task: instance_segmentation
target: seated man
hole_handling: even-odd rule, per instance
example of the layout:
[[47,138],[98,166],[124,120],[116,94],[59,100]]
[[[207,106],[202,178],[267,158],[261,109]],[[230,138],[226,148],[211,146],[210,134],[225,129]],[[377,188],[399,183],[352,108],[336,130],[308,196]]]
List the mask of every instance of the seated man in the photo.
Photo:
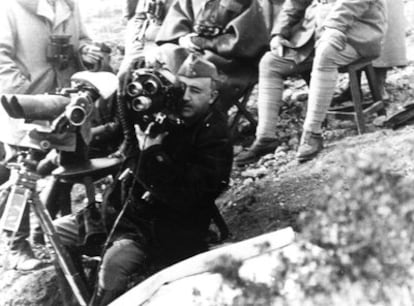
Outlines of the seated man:
[[246,88],[257,81],[257,63],[268,46],[268,33],[260,5],[256,0],[201,1],[189,0],[178,0],[171,6],[156,38],[156,42],[160,47],[161,62],[165,62],[169,70],[176,71],[186,56],[191,52],[197,52],[202,53],[204,58],[214,63],[221,74],[227,77],[220,93],[219,107],[225,111],[233,105],[235,99],[240,98]]
[[312,69],[312,77],[310,83],[307,114],[297,155],[298,161],[302,162],[312,158],[322,150],[322,144],[321,127],[334,92],[338,73],[338,67],[349,64],[361,58],[376,58],[381,52],[381,41],[384,35],[386,14],[384,0],[348,0],[308,1],[288,0],[279,15],[272,35],[271,50],[265,54],[260,63],[259,74],[258,113],[259,121],[256,133],[256,140],[248,150],[241,153],[235,160],[237,165],[242,166],[256,161],[263,155],[274,152],[279,143],[275,135],[280,107],[282,102],[283,82],[285,78],[294,74],[300,74]]
[[[206,238],[215,207],[214,201],[228,184],[232,163],[232,148],[225,118],[211,107],[217,96],[217,71],[214,65],[209,62],[191,55],[185,61],[178,71],[179,78],[186,86],[180,116],[184,123],[170,128],[167,132],[156,135],[146,134],[136,125],[139,150],[127,158],[124,170],[128,167],[133,170],[132,175],[113,184],[107,198],[106,223],[110,229],[126,202],[125,211],[115,229],[109,247],[104,255],[99,273],[98,290],[91,305],[106,305],[125,290],[129,276],[133,273],[139,272],[146,264],[156,258],[164,263],[172,263],[206,250],[207,246]],[[56,220],[55,224],[63,243],[69,246],[80,242],[79,227],[76,221],[76,217],[72,215]]]

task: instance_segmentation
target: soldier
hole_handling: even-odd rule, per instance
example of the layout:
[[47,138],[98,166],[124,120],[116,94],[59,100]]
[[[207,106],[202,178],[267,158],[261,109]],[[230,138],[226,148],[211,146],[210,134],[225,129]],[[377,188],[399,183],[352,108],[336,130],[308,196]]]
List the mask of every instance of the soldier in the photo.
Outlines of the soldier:
[[[185,124],[171,127],[167,132],[151,136],[143,132],[137,127],[136,134],[140,149],[127,158],[125,166],[133,170],[133,174],[118,183],[114,183],[106,197],[107,213],[105,219],[110,228],[127,200],[125,211],[116,227],[109,247],[104,255],[99,273],[98,288],[91,305],[106,305],[125,290],[129,276],[133,273],[140,272],[146,264],[153,262],[155,258],[164,263],[172,263],[206,250],[208,229],[215,210],[214,201],[228,184],[232,163],[232,148],[225,118],[218,112],[212,108],[217,96],[217,71],[214,65],[203,59],[190,55],[178,70],[179,79],[186,85],[180,116]],[[75,216],[66,216],[54,222],[64,244],[69,246],[81,242]],[[122,198],[123,194],[131,194],[128,198]]]
[[238,155],[235,160],[237,165],[242,166],[256,161],[263,155],[274,152],[279,143],[275,133],[277,127],[278,115],[282,101],[283,81],[286,77],[312,70],[309,92],[308,107],[299,148],[297,154],[297,160],[301,162],[314,158],[322,149],[321,126],[332,98],[336,83],[338,72],[338,67],[347,65],[361,58],[374,59],[381,53],[381,42],[384,37],[386,16],[385,0],[323,0],[311,1],[288,0],[280,13],[276,24],[273,28],[271,44],[271,50],[265,54],[260,63],[259,72],[259,80],[258,109],[259,121],[256,133],[256,139],[250,148]]

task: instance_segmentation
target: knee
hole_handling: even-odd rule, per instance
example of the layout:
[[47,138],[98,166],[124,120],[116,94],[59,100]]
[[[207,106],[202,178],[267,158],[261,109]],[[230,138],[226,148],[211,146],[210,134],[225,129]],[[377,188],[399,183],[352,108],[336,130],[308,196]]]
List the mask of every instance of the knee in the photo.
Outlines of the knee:
[[296,67],[294,61],[286,59],[275,54],[270,51],[267,51],[260,61],[259,66],[259,78],[266,79],[278,79],[278,78],[282,79],[290,75],[295,71]]
[[100,282],[103,288],[108,290],[121,289],[125,286],[129,276],[138,270],[142,266],[145,259],[145,252],[133,241],[128,239],[124,239],[113,242],[115,243],[108,249],[103,258],[102,267],[100,273]]
[[270,51],[267,51],[261,59],[259,65],[259,71],[260,77],[269,77],[272,75],[272,71],[276,64],[275,57]]
[[335,60],[340,51],[329,41],[323,41],[316,47],[315,52],[314,65],[317,66],[324,66],[333,65],[335,64]]

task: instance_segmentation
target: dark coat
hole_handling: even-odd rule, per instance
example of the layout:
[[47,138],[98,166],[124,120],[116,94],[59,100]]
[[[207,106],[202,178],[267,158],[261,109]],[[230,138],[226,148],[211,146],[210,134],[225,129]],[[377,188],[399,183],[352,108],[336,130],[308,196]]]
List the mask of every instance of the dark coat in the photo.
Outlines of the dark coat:
[[[263,15],[262,9],[256,0],[251,0],[246,8],[238,15],[226,24],[222,33],[212,38],[197,37],[193,42],[204,51],[204,57],[215,64],[220,73],[227,77],[222,88],[220,104],[233,101],[234,97],[239,98],[246,87],[257,82],[258,62],[263,54],[268,48],[269,39],[268,32]],[[174,71],[178,69],[186,55],[185,50],[178,45],[179,38],[195,32],[193,28],[205,2],[197,0],[177,0],[170,8],[156,39],[158,45],[170,45],[165,48],[161,48],[161,52],[165,55],[163,57],[167,62],[167,67]],[[231,105],[225,105],[224,109]]]
[[[172,128],[161,145],[154,146],[131,158],[125,165],[133,169],[138,180],[134,187],[133,198],[126,211],[117,229],[117,234],[129,236],[160,249],[168,257],[178,260],[206,249],[206,244],[205,240],[211,220],[214,202],[220,193],[227,187],[232,164],[233,152],[225,119],[218,112],[213,111],[206,118],[197,122],[192,126],[179,126]],[[132,180],[125,180],[123,186],[115,184],[107,202],[117,214],[110,215],[107,221],[110,225],[121,208],[121,198],[125,198]],[[151,192],[148,200],[143,200],[142,195],[147,191]],[[138,163],[139,170],[135,168]]]

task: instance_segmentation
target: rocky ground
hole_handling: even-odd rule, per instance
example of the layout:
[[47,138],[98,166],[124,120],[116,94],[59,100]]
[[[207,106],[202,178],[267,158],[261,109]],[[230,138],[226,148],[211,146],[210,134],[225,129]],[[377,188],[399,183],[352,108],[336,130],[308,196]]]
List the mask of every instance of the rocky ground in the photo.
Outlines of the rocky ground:
[[[344,173],[349,165],[341,156],[358,153],[372,156],[373,152],[382,152],[387,156],[381,160],[389,171],[400,175],[407,180],[414,179],[414,161],[413,157],[414,139],[414,126],[406,126],[394,131],[381,126],[382,119],[374,117],[368,120],[368,134],[357,135],[354,122],[330,119],[324,133],[325,149],[317,158],[304,164],[297,164],[294,157],[298,143],[306,99],[306,87],[302,80],[288,80],[286,84],[284,99],[286,103],[281,115],[279,134],[284,143],[275,153],[264,157],[257,163],[242,169],[234,169],[230,188],[220,197],[218,204],[228,222],[232,235],[228,242],[239,241],[291,225],[296,228],[298,215],[320,201],[320,191],[326,189],[330,185],[335,174],[332,170],[343,169]],[[0,305],[60,305],[62,301],[56,283],[53,267],[50,263],[46,268],[33,273],[23,274],[12,270],[7,271],[0,267]],[[389,97],[386,103],[388,115],[393,114],[408,103],[414,103],[414,29],[409,27],[407,39],[410,65],[404,68],[391,70],[388,77],[386,89]],[[235,153],[240,152],[242,145],[246,145],[253,139],[246,122],[240,125],[242,137],[235,147]],[[51,262],[48,248],[36,247],[35,252],[47,262]],[[113,36],[113,28],[99,29],[95,26],[92,31],[97,32],[101,30],[103,41]],[[92,25],[95,20],[106,18],[108,12],[100,11],[88,17]],[[407,2],[407,16],[414,16],[413,7],[412,2]],[[110,6],[107,10],[119,14],[120,10],[119,6]],[[79,186],[73,194],[80,204],[81,198]],[[122,25],[116,27],[115,34],[119,42]],[[4,239],[0,245],[0,254],[5,255]],[[251,99],[251,110],[255,111],[255,99]],[[363,87],[364,92],[369,99],[367,88]]]

